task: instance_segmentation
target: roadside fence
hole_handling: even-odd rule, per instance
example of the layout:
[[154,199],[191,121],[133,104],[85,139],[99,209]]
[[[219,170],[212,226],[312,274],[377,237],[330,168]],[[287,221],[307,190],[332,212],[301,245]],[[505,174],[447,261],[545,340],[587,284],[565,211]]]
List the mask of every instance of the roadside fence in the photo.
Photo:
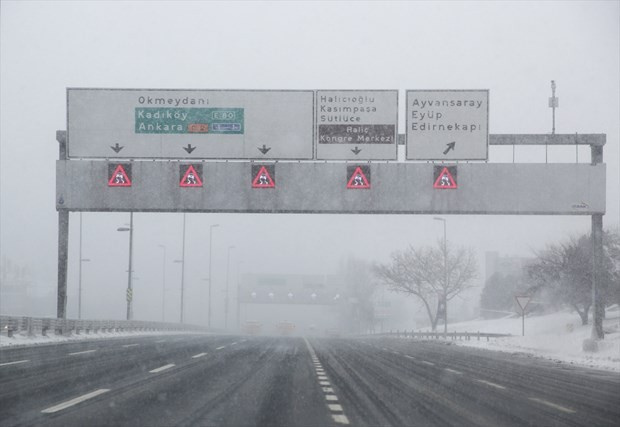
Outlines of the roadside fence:
[[97,333],[112,333],[138,331],[204,331],[208,331],[205,327],[194,325],[148,321],[106,320],[84,320],[49,318],[41,318],[18,316],[8,316],[2,315],[0,318],[0,335],[8,337],[12,337],[16,334],[28,336],[47,336],[51,333],[58,335],[74,335]]
[[510,334],[475,332],[446,332],[448,333],[440,332],[430,332],[399,330],[394,331],[390,330],[389,332],[379,333],[374,333],[369,335],[376,336],[391,336],[416,339],[427,339],[461,340],[470,341],[472,337],[480,341],[481,338],[486,338],[487,342],[492,338],[506,337],[513,336]]

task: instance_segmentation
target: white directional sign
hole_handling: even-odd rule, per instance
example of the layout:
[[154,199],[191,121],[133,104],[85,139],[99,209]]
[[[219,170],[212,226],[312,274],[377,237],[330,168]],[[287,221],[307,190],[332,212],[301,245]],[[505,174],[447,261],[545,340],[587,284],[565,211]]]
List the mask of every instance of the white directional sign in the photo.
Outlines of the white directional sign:
[[317,92],[316,99],[316,128],[315,135],[317,151],[317,159],[324,160],[397,160],[397,148],[398,90],[322,90]]
[[313,91],[203,90],[100,89],[69,88],[67,92],[68,103],[67,150],[69,158],[115,158],[262,159],[313,159]]
[[489,96],[488,90],[408,90],[406,98],[406,135],[407,141],[406,146],[407,160],[488,160],[488,130]]

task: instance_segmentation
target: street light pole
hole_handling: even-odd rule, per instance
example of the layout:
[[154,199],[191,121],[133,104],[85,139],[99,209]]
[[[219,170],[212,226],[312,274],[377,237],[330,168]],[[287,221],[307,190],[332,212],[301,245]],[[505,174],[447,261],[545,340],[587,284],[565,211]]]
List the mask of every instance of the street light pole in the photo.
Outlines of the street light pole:
[[126,294],[127,306],[127,320],[132,320],[132,301],[133,297],[132,280],[132,264],[133,242],[133,212],[130,212],[130,222],[129,227],[121,227],[117,228],[117,231],[129,231],[129,257],[128,280],[128,285]]
[[82,211],[79,214],[79,261],[80,259],[79,266],[79,280],[78,301],[78,319],[81,319],[82,297]]
[[160,245],[157,246],[163,249],[163,262],[162,283],[162,322],[166,321],[165,320],[165,297],[166,269],[166,246],[160,244]]
[[229,304],[229,281],[230,257],[230,253],[232,249],[235,249],[235,246],[229,246],[228,248],[227,261],[227,270],[226,283],[225,304],[225,322],[224,328],[227,329],[228,320]]
[[447,258],[447,242],[446,223],[446,219],[438,217],[434,217],[434,219],[443,222],[444,234],[443,242],[444,262],[444,287],[443,298],[444,320],[444,334],[447,334],[447,295],[446,295],[448,287],[448,281]]
[[185,241],[186,219],[186,215],[184,212],[183,217],[183,235],[182,242],[181,275],[181,293],[180,316],[180,323],[184,323],[184,282],[185,260]]
[[212,290],[212,240],[213,228],[218,227],[220,224],[214,224],[210,226],[209,237],[209,275],[208,282],[209,280],[208,289],[208,314],[207,325],[209,329],[211,326],[211,312],[212,300],[211,296]]

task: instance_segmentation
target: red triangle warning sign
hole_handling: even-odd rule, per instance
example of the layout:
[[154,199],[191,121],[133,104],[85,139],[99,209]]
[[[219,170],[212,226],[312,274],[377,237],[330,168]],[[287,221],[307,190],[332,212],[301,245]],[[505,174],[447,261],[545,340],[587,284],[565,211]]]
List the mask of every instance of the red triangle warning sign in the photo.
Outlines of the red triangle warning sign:
[[370,189],[370,182],[367,176],[369,174],[369,170],[363,172],[363,166],[357,166],[352,173],[347,184],[347,189]]
[[437,170],[442,167],[436,167],[435,180],[433,188],[438,189],[454,189],[458,188],[455,177],[456,177],[456,167],[444,167],[437,175]]
[[[202,187],[203,183],[199,173],[195,169],[194,165],[182,165],[181,168],[182,177],[179,185],[182,187]],[[186,168],[185,172],[182,170]]]
[[[118,164],[111,174],[109,176],[108,186],[115,187],[129,187],[132,185],[130,177],[131,172],[130,165],[125,166],[129,169],[126,171],[122,164]],[[109,165],[109,171],[111,171],[114,165]]]
[[273,179],[266,166],[261,166],[258,172],[255,176],[252,182],[252,188],[275,188],[275,182]]

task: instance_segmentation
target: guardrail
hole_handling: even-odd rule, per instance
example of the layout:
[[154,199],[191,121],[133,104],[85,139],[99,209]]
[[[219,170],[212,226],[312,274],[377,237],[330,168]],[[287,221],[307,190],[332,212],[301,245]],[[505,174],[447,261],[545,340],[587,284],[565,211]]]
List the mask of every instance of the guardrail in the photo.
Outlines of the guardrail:
[[422,339],[438,339],[463,340],[470,341],[472,337],[476,338],[479,342],[481,338],[485,338],[488,342],[492,338],[506,337],[513,336],[510,334],[475,332],[446,332],[448,333],[440,332],[425,332],[405,331],[407,330],[400,331],[398,330],[394,331],[390,330],[390,332],[370,334],[373,336],[392,336],[408,338],[409,337],[415,339],[417,338]]
[[12,337],[16,334],[31,336],[46,336],[51,333],[58,335],[63,335],[99,333],[112,333],[134,331],[207,331],[205,327],[194,325],[146,321],[108,320],[84,320],[49,318],[40,318],[17,316],[6,316],[2,315],[0,318],[0,334],[8,337]]

